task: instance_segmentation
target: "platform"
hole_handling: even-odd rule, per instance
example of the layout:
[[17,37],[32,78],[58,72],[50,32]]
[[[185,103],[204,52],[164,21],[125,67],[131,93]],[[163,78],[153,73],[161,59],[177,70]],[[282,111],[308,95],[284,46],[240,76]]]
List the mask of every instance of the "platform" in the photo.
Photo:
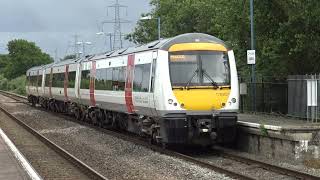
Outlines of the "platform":
[[41,178],[30,165],[22,155],[4,133],[0,127],[0,179],[20,180],[37,179],[35,180],[41,179]]
[[261,114],[238,114],[238,131],[237,148],[246,152],[263,155],[272,158],[278,158],[292,160],[301,160],[303,161],[309,158],[319,158],[320,140],[320,123],[312,123],[305,120],[300,120],[288,117],[271,115]]

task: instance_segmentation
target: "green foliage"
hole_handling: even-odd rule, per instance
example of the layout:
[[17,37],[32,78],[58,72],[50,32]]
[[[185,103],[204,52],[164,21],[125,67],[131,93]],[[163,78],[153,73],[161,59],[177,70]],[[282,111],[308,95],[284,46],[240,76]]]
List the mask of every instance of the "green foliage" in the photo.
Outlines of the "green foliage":
[[22,95],[26,95],[26,77],[27,76],[23,75],[11,80],[6,79],[1,73],[0,75],[0,89],[2,90],[9,91]]
[[51,57],[47,54],[42,52],[40,48],[36,46],[34,42],[29,42],[26,40],[19,39],[17,40],[13,40],[8,43],[8,48],[9,54],[0,56],[0,72],[4,73],[4,76],[9,79],[12,79],[22,75],[25,74],[28,69],[34,66],[45,64],[49,63],[53,61]]
[[[316,0],[299,1],[295,0],[288,0],[284,1],[274,0],[266,1],[254,1],[255,42],[257,58],[257,67],[258,75],[278,77],[285,77],[289,74],[299,74],[316,73],[320,71],[320,51],[319,47],[320,39],[320,1]],[[246,62],[246,50],[250,48],[250,35],[249,0],[196,0],[151,0],[150,4],[154,7],[151,12],[142,16],[150,15],[155,18],[161,16],[161,37],[171,37],[179,34],[193,32],[200,32],[210,34],[226,41],[234,50],[236,55],[238,68],[241,76],[248,76],[250,69]],[[152,41],[157,39],[157,21],[155,20],[140,20],[137,25],[134,32],[128,35],[127,39],[138,44]]]
[[26,93],[26,77],[27,76],[24,75],[20,76],[16,78],[11,80],[8,84],[9,90],[13,92],[18,94],[25,95]]
[[62,61],[72,59],[76,59],[76,55],[72,54],[71,55],[67,55],[62,59],[60,60]]
[[261,124],[260,126],[260,130],[263,136],[268,136],[269,135],[267,130],[264,125],[265,124]]
[[8,88],[8,79],[6,79],[1,73],[0,75],[0,89],[3,90],[7,90]]

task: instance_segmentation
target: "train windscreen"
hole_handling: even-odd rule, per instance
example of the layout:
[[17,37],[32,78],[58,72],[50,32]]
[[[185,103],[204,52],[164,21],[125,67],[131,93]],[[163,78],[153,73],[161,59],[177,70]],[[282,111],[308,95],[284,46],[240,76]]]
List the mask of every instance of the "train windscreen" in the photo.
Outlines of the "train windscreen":
[[170,75],[172,86],[195,87],[228,86],[230,85],[230,71],[228,59],[228,56],[226,52],[212,51],[183,51],[181,52],[174,52],[170,53],[169,57],[169,61]]

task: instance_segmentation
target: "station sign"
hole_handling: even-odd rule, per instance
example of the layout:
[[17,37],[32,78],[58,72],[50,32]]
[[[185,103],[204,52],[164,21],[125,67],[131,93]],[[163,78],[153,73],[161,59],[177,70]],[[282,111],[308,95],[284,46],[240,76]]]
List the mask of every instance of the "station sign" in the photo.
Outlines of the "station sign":
[[318,92],[317,84],[317,80],[315,79],[309,79],[311,80],[307,80],[307,106],[317,106],[317,90]]
[[247,64],[251,65],[250,64],[252,65],[256,63],[255,50],[247,50]]

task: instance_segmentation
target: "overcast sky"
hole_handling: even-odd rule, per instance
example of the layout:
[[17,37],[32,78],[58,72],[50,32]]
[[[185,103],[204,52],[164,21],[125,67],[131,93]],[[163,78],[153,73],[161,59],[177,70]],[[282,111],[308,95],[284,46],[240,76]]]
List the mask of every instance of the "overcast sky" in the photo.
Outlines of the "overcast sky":
[[[70,46],[74,41],[73,35],[80,34],[79,41],[89,41],[94,44],[87,48],[86,52],[93,53],[102,52],[108,50],[109,46],[109,41],[106,42],[103,36],[95,35],[98,31],[98,25],[105,20],[110,20],[114,18],[114,10],[109,8],[107,15],[107,6],[114,4],[115,0],[0,0],[0,54],[7,53],[6,48],[7,42],[13,39],[26,39],[34,42],[45,52],[54,57],[56,48],[59,57],[63,57],[66,53],[71,54],[74,50]],[[121,10],[121,17],[132,22],[128,24],[122,24],[122,33],[128,33],[132,32],[136,24],[142,13],[148,13],[152,8],[149,4],[149,0],[119,0],[120,4],[128,6],[127,13],[125,9]],[[113,24],[107,24],[103,27],[105,32],[113,32]],[[127,41],[124,46],[130,45]]]

